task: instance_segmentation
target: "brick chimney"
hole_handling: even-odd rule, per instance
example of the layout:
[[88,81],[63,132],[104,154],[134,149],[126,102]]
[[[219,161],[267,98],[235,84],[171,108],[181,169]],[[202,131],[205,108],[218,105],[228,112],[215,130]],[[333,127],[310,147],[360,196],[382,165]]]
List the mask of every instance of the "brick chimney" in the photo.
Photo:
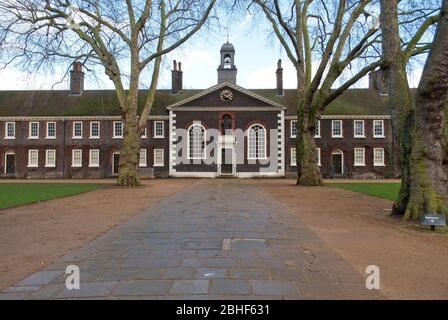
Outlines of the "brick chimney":
[[282,61],[280,58],[278,61],[276,75],[276,89],[277,95],[282,96],[284,95],[283,80],[283,74]]
[[181,62],[176,63],[176,60],[173,61],[172,80],[172,94],[176,94],[183,90],[183,75]]
[[73,62],[73,68],[70,72],[70,94],[73,95],[80,95],[83,93],[84,87],[84,73],[82,70],[82,63],[78,61]]
[[387,81],[384,77],[384,75],[382,69],[378,69],[369,73],[369,89],[376,91],[379,95],[388,95],[389,91],[388,88]]

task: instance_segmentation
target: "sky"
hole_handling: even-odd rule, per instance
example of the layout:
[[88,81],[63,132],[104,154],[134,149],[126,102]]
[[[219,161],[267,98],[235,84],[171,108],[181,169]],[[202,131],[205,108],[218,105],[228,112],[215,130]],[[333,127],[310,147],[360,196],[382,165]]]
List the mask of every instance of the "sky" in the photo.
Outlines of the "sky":
[[[295,71],[280,44],[276,39],[267,37],[265,28],[257,28],[249,14],[232,23],[223,23],[229,26],[229,40],[234,46],[236,51],[235,62],[238,69],[237,84],[243,87],[251,89],[260,88],[275,88],[276,82],[275,73],[278,59],[282,59],[284,71],[284,88],[296,88],[296,80]],[[171,85],[171,76],[172,60],[182,61],[184,89],[204,89],[217,84],[217,68],[220,62],[220,46],[227,41],[227,29],[220,27],[213,30],[202,30],[186,43],[165,57],[163,63],[158,86],[161,89],[169,89]],[[67,90],[69,86],[68,77],[60,82],[66,71],[68,66],[57,66],[50,72],[35,74],[23,72],[12,66],[0,71],[0,90],[46,90],[50,89]],[[96,77],[86,74],[85,89],[113,89],[113,83],[101,72],[97,73]],[[413,88],[417,86],[421,73],[421,69],[416,69],[410,76],[410,83]],[[354,87],[368,87],[368,79],[364,78]],[[142,79],[150,79],[150,74],[142,74]]]

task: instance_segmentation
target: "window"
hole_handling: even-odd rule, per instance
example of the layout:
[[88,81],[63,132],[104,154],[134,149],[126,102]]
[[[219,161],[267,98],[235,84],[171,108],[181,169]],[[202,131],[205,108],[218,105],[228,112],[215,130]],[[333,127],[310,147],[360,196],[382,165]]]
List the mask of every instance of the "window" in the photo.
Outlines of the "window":
[[164,165],[164,149],[154,149],[154,162],[153,166],[156,167],[163,167]]
[[385,162],[384,160],[385,156],[384,149],[382,148],[374,148],[374,166],[385,166]]
[[56,167],[56,150],[46,150],[46,156],[45,167],[52,167],[50,168]]
[[342,120],[332,120],[332,137],[335,138],[341,138],[343,137],[342,124]]
[[82,167],[82,150],[80,149],[76,149],[72,150],[72,167]]
[[296,138],[298,133],[298,122],[297,120],[293,120],[290,122],[290,126],[291,138]]
[[38,167],[38,150],[29,150],[28,153],[28,167]]
[[354,166],[365,166],[365,149],[363,148],[355,148],[354,151]]
[[99,139],[100,137],[100,122],[90,122],[90,139]]
[[46,135],[46,139],[55,139],[56,137],[56,122],[47,122]]
[[296,148],[291,148],[290,154],[291,156],[290,155],[291,161],[291,166],[297,166]]
[[315,130],[315,138],[321,138],[320,127],[320,120],[317,120]]
[[141,134],[141,138],[147,138],[147,128],[145,127],[142,136]]
[[365,120],[354,120],[354,137],[357,138],[365,138],[364,121]]
[[15,122],[6,122],[5,127],[5,139],[15,139]]
[[78,122],[73,122],[73,139],[82,139],[82,122],[76,121]]
[[140,149],[139,164],[140,167],[147,167],[147,149]]
[[113,126],[113,138],[123,138],[123,125],[122,121],[114,121]]
[[373,130],[374,138],[384,138],[384,121],[382,120],[374,120],[373,123]]
[[266,159],[266,131],[263,126],[257,124],[250,127],[248,131],[249,131],[248,136],[248,159]]
[[320,148],[316,148],[316,157],[318,165],[319,166],[321,166],[321,150]]
[[99,167],[99,149],[91,149],[89,152],[89,167]]
[[190,127],[188,132],[189,138],[189,148],[188,152],[190,160],[191,159],[204,159],[205,157],[205,144],[206,142],[205,129],[202,125],[198,124],[195,124]]
[[29,139],[38,139],[39,137],[39,123],[37,122],[30,122],[29,125]]
[[154,138],[164,138],[164,122],[162,121],[155,121],[154,124]]

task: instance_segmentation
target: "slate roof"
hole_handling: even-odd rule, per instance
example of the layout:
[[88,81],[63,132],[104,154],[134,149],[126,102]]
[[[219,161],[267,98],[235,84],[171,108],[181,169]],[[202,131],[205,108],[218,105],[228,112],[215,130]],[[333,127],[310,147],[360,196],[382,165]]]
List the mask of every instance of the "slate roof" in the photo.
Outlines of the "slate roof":
[[[114,90],[88,90],[79,96],[69,95],[68,91],[56,90],[50,91],[40,90],[38,91],[0,91],[0,116],[112,116],[121,114],[117,99]],[[388,115],[387,97],[382,97],[372,90],[366,89],[350,89],[336,100],[325,110],[324,114],[329,115]],[[151,113],[153,115],[168,115],[166,107],[199,93],[204,90],[184,90],[173,96],[170,90],[157,90],[155,101]],[[293,90],[285,90],[285,96],[277,96],[275,89],[247,89],[251,92],[277,103],[287,107],[287,115],[295,115],[297,104],[297,92]],[[144,98],[146,91],[142,90],[140,96]],[[139,100],[139,105],[143,105],[143,99]]]

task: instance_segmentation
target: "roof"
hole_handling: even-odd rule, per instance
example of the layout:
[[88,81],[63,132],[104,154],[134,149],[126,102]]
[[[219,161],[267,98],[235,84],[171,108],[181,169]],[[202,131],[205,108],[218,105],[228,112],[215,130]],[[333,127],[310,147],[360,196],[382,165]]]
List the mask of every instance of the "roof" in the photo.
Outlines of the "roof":
[[[50,91],[40,90],[38,91],[0,91],[0,116],[108,116],[121,115],[117,98],[114,90],[87,90],[80,96],[69,95],[68,91],[54,90]],[[350,89],[333,102],[325,111],[325,115],[388,115],[387,98],[379,95],[374,90],[364,89]],[[168,115],[167,107],[199,94],[205,90],[184,90],[174,96],[170,90],[158,90],[155,99],[151,115]],[[297,90],[285,90],[284,96],[278,96],[275,89],[250,89],[246,91],[286,107],[288,115],[295,115],[297,106]],[[141,90],[139,105],[141,109],[146,90]]]

